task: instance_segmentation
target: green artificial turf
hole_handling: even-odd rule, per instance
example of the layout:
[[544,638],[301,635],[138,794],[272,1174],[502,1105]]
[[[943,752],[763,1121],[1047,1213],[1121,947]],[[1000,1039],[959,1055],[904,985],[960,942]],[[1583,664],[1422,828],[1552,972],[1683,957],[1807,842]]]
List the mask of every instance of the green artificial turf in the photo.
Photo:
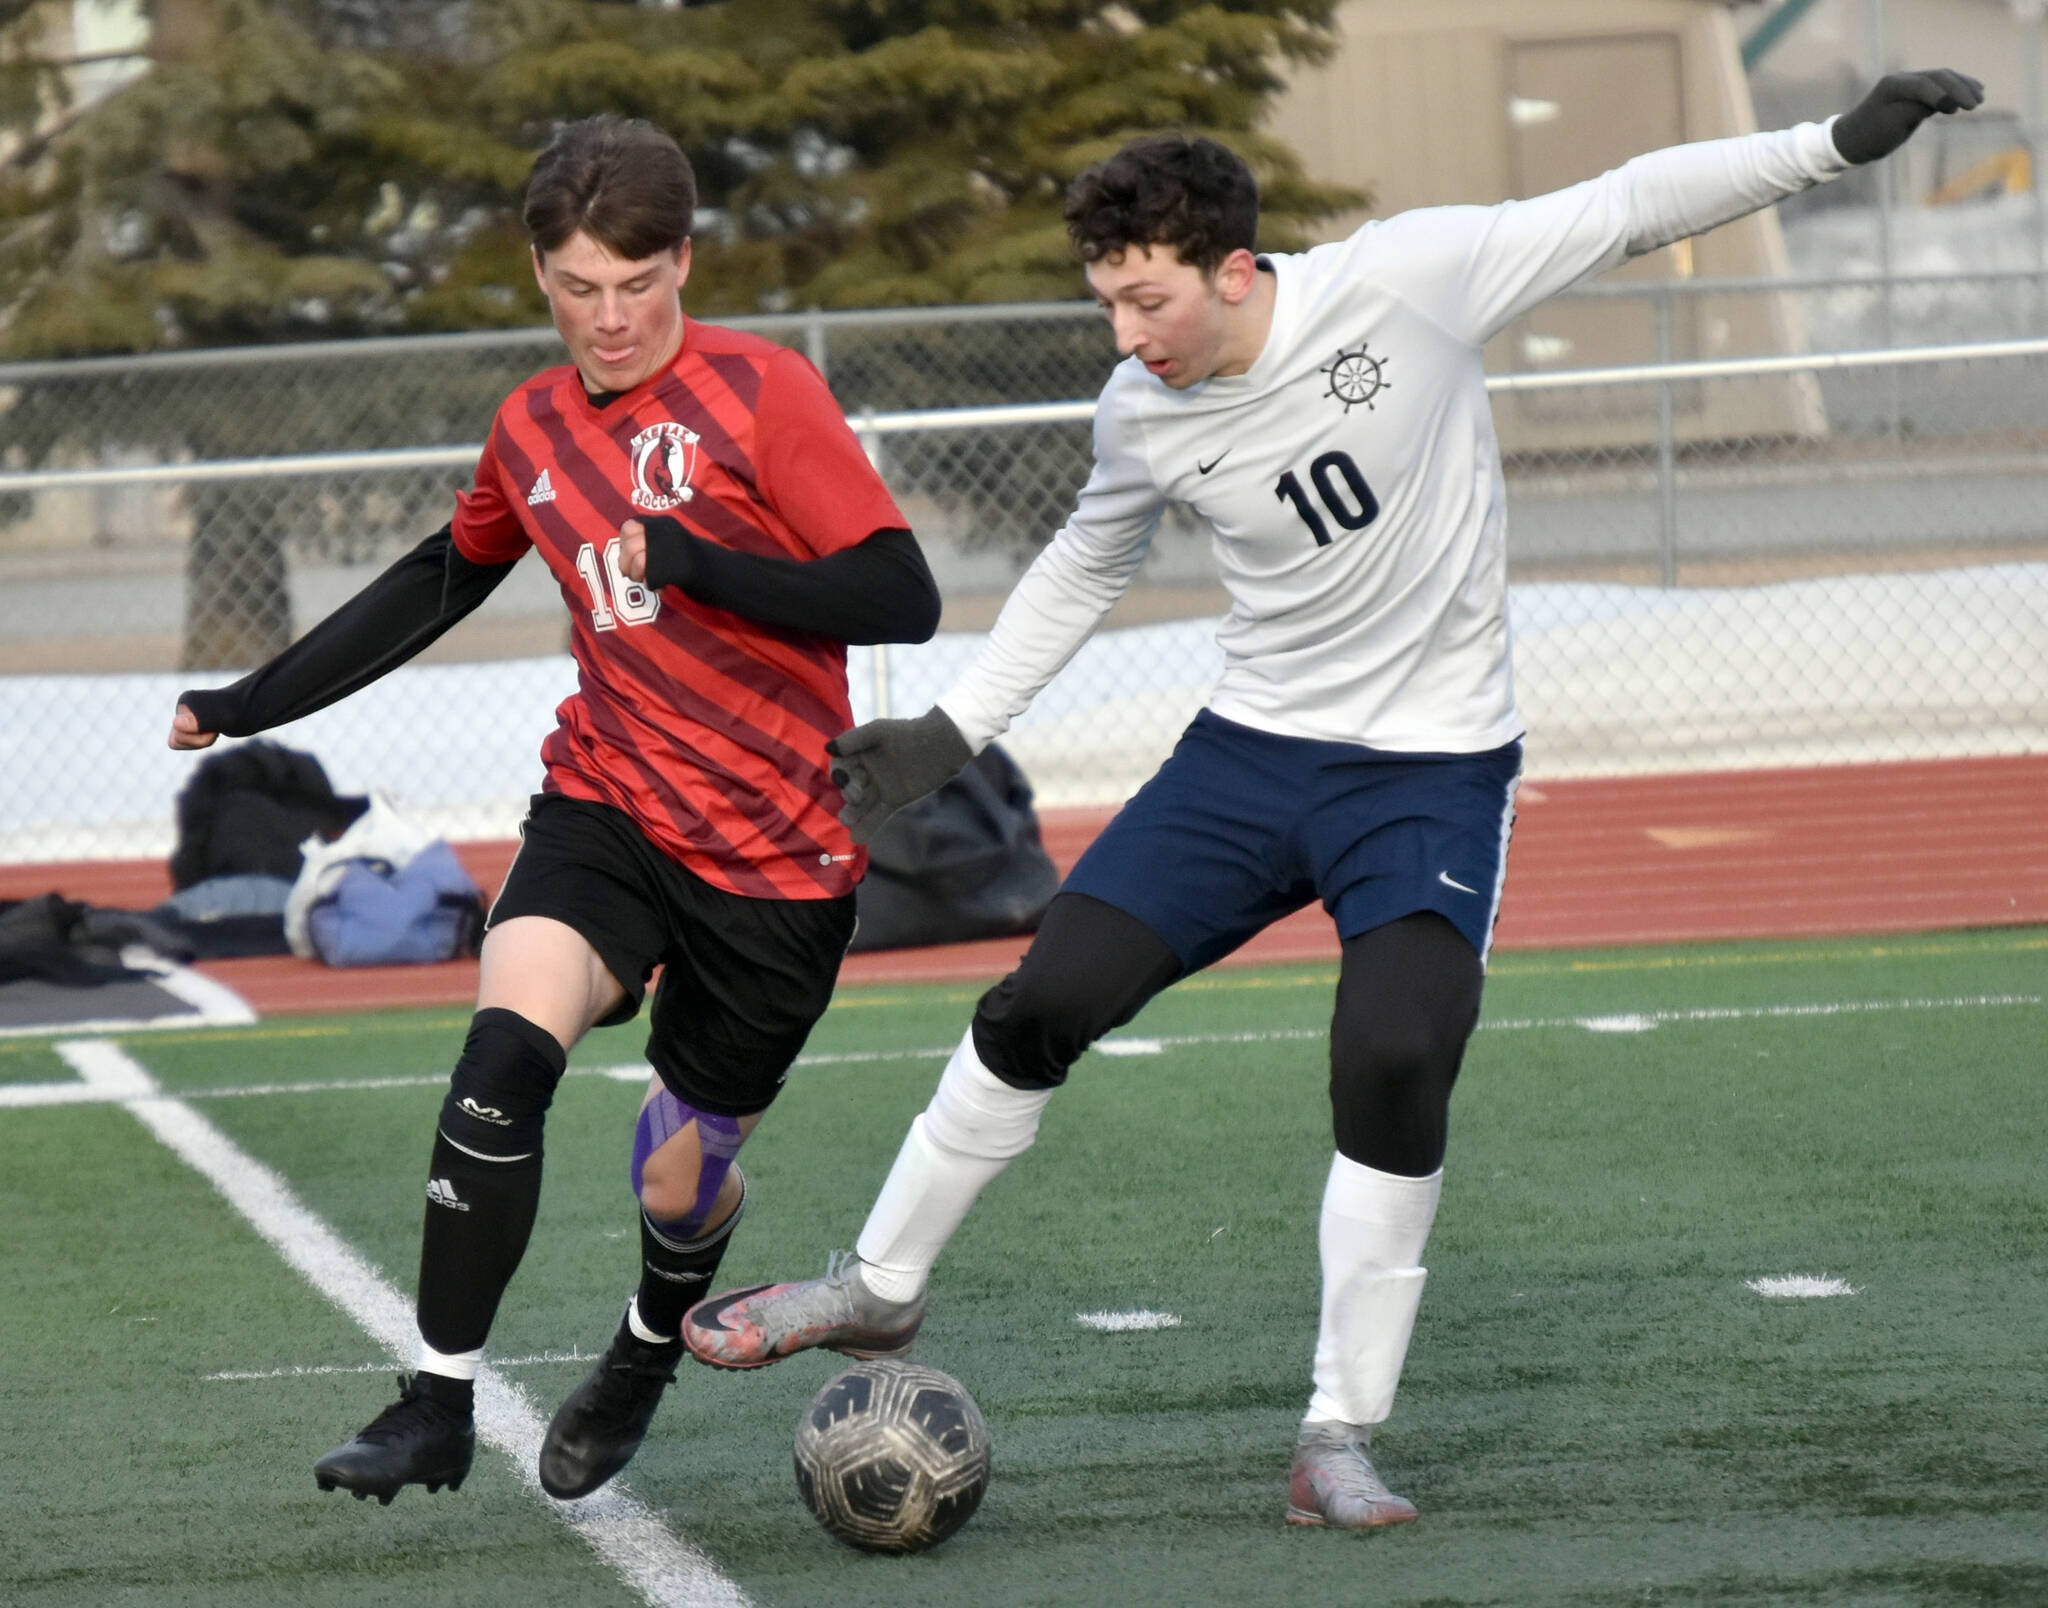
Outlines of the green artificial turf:
[[[2048,934],[2006,931],[1893,940],[1499,957],[1459,1090],[1429,1284],[1396,1411],[1375,1448],[1384,1474],[1423,1509],[1416,1526],[1371,1537],[1287,1529],[1279,1520],[1316,1320],[1315,1214],[1330,1153],[1323,1040],[1335,977],[1328,968],[1211,973],[1167,994],[1120,1034],[1157,1053],[1089,1056],[1048,1109],[1038,1147],[990,1189],[939,1265],[919,1355],[969,1386],[992,1425],[996,1474],[983,1509],[956,1539],[916,1559],[865,1558],[827,1539],[796,1500],[788,1436],[836,1360],[812,1354],[745,1376],[687,1369],[629,1474],[631,1488],[762,1604],[1561,1604],[2036,1604],[2048,1601],[2048,1099]],[[389,1510],[314,1491],[309,1462],[390,1399],[384,1372],[218,1380],[211,1373],[379,1364],[378,1349],[122,1109],[101,1106],[0,1111],[0,1434],[0,1600],[12,1603],[628,1603],[641,1600],[486,1449],[460,1495],[408,1491]],[[466,1014],[438,1012],[127,1038],[126,1049],[409,1292],[431,1123]],[[720,1283],[807,1276],[847,1244],[972,1007],[974,989],[849,991],[822,1023],[786,1095],[744,1153],[753,1200]],[[637,1085],[586,1075],[566,1081],[550,1119],[543,1217],[491,1344],[546,1414],[584,1365],[515,1359],[603,1343],[632,1284],[636,1253],[626,1163]],[[1788,1273],[1832,1274],[1855,1295],[1767,1301],[1744,1281]],[[47,1045],[0,1047],[0,1085],[68,1076]],[[1077,1312],[1141,1308],[1176,1314],[1178,1327],[1122,1335],[1084,1329]],[[637,1060],[641,1028],[596,1033],[574,1057],[581,1069]],[[397,1086],[226,1096],[225,1089],[370,1079]]]

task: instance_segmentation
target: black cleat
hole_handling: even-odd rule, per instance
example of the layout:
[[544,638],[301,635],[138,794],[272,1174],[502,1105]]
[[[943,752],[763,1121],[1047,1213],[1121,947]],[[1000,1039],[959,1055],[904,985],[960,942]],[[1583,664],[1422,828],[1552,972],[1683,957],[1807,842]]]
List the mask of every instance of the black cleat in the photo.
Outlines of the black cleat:
[[673,1381],[682,1352],[680,1341],[665,1345],[643,1342],[624,1320],[603,1356],[551,1419],[538,1459],[539,1484],[550,1495],[567,1501],[593,1493],[626,1466],[638,1450],[666,1386]]
[[345,1488],[362,1501],[373,1495],[386,1506],[406,1484],[424,1484],[431,1495],[446,1485],[450,1491],[458,1491],[473,1462],[475,1440],[473,1416],[432,1398],[419,1387],[418,1376],[399,1375],[400,1399],[381,1413],[350,1442],[327,1453],[315,1465],[316,1486],[323,1491]]

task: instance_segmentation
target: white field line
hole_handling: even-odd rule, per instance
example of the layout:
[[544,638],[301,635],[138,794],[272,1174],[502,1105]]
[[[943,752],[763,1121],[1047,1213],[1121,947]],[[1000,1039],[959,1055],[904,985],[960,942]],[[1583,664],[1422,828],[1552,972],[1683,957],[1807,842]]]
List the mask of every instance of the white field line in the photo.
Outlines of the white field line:
[[[219,1192],[288,1263],[395,1358],[407,1357],[418,1344],[412,1311],[398,1290],[295,1196],[281,1177],[244,1152],[183,1100],[164,1096],[148,1073],[120,1047],[102,1039],[60,1042],[56,1050],[83,1080],[119,1102]],[[699,1549],[668,1531],[654,1512],[617,1485],[574,1503],[557,1502],[541,1493],[534,1470],[545,1426],[521,1388],[487,1365],[477,1379],[477,1427],[483,1439],[510,1459],[535,1497],[547,1505],[655,1608],[708,1608],[712,1605],[745,1605],[750,1600]]]
[[122,952],[123,963],[136,970],[148,972],[155,986],[191,1007],[190,1011],[159,1018],[105,1019],[62,1023],[53,1030],[50,1024],[0,1027],[0,1039],[50,1036],[54,1031],[69,1035],[169,1031],[199,1027],[245,1026],[258,1022],[257,1013],[233,990],[187,967],[164,961],[150,952],[130,948]]
[[[221,1086],[180,1091],[177,1097],[186,1100],[213,1100],[280,1095],[446,1086],[448,1073],[429,1075],[407,1075],[351,1079],[311,1080]],[[106,1103],[121,1098],[82,1082],[0,1084],[0,1109],[76,1103]],[[643,1081],[653,1074],[646,1063],[607,1067],[571,1067],[567,1076],[600,1076],[616,1081]]]
[[156,986],[193,1007],[201,1019],[212,1025],[252,1025],[259,1019],[251,1006],[229,987],[189,967],[166,961],[147,949],[124,950],[123,963],[154,972]]
[[1627,1017],[1605,1016],[1499,1019],[1481,1023],[1481,1029],[1497,1031],[1576,1027],[1598,1032],[1615,1032],[1617,1022],[1626,1024],[1626,1030],[1640,1030],[1640,1025],[1758,1020],[1823,1018],[1848,1015],[2040,1006],[2044,998],[2036,993],[1804,1003],[1762,1007],[1702,1007],[1679,1010],[1630,1013]]
[[[393,1364],[387,1360],[373,1363],[350,1365],[297,1365],[261,1370],[224,1370],[202,1375],[206,1381],[242,1382],[305,1377],[385,1373],[392,1371]],[[596,1360],[595,1355],[572,1350],[566,1352],[546,1351],[532,1356],[495,1359],[492,1366],[500,1370],[541,1364],[590,1362]]]
[[[1821,1018],[1849,1015],[2041,1006],[2043,995],[2012,994],[1807,1003],[1760,1007],[1708,1007],[1611,1015],[1493,1018],[1480,1022],[1479,1032],[1576,1029],[1598,1033],[1639,1032],[1666,1024]],[[1112,1057],[1153,1056],[1170,1048],[1319,1040],[1327,1035],[1321,1027],[1237,1033],[1114,1037],[1098,1042],[1097,1050]],[[446,1074],[221,1086],[181,1091],[178,1099],[202,1100],[446,1085]],[[84,1103],[114,1103],[125,1097],[89,1083],[69,1081],[53,1083],[0,1083],[0,1110]],[[802,1055],[795,1064],[799,1069],[949,1059],[958,1044],[935,1047]],[[567,1074],[636,1083],[653,1075],[645,1062],[570,1068]]]

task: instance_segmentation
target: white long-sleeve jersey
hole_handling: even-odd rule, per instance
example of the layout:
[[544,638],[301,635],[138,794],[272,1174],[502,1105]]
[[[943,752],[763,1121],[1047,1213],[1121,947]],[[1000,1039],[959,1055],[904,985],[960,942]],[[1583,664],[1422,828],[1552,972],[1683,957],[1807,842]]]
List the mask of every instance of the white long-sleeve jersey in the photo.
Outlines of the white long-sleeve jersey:
[[1518,737],[1506,604],[1505,491],[1480,354],[1487,339],[1540,302],[1597,271],[1744,215],[1846,170],[1826,124],[1681,146],[1645,155],[1589,182],[1525,201],[1411,210],[1304,253],[1261,258],[1277,277],[1271,331],[1249,370],[1174,391],[1133,359],[1120,363],[1102,392],[1094,421],[1095,466],[1071,517],[1015,587],[979,656],[939,703],[977,751],[1007,728],[1093,631],[1136,573],[1168,500],[1185,502],[1212,527],[1215,563],[1233,604],[1218,633],[1226,665],[1209,705],[1218,715],[1267,732],[1410,752],[1481,752]]

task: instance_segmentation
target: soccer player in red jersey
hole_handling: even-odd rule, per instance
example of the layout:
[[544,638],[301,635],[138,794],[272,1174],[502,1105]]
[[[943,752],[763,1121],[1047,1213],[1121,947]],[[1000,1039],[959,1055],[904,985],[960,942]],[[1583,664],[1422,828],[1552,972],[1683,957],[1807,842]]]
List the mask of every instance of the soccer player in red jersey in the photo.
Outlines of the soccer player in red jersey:
[[579,682],[541,751],[546,773],[482,943],[478,1005],[439,1116],[430,1165],[418,1297],[422,1358],[394,1404],[315,1465],[318,1484],[388,1501],[407,1483],[458,1488],[473,1459],[473,1385],[492,1318],[527,1245],[540,1194],[543,1119],[572,1047],[591,1027],[630,1020],[660,964],[647,1051],[654,1073],[635,1128],[631,1167],[643,1249],[640,1283],[603,1358],[552,1419],[539,1461],[542,1487],[564,1499],[594,1492],[634,1455],[680,1355],[680,1314],[705,1291],[745,1206],[737,1155],[830,999],[866,858],[842,823],[825,743],[850,724],[845,645],[930,638],[939,596],[917,544],[816,370],[796,352],[683,315],[696,183],[672,138],[646,123],[602,116],[567,126],[535,161],[523,205],[536,277],[572,363],[534,376],[503,403],[455,518],[278,658],[230,687],[182,695],[169,742],[191,750],[308,715],[408,660],[476,607],[530,548],[553,570],[569,608]]

